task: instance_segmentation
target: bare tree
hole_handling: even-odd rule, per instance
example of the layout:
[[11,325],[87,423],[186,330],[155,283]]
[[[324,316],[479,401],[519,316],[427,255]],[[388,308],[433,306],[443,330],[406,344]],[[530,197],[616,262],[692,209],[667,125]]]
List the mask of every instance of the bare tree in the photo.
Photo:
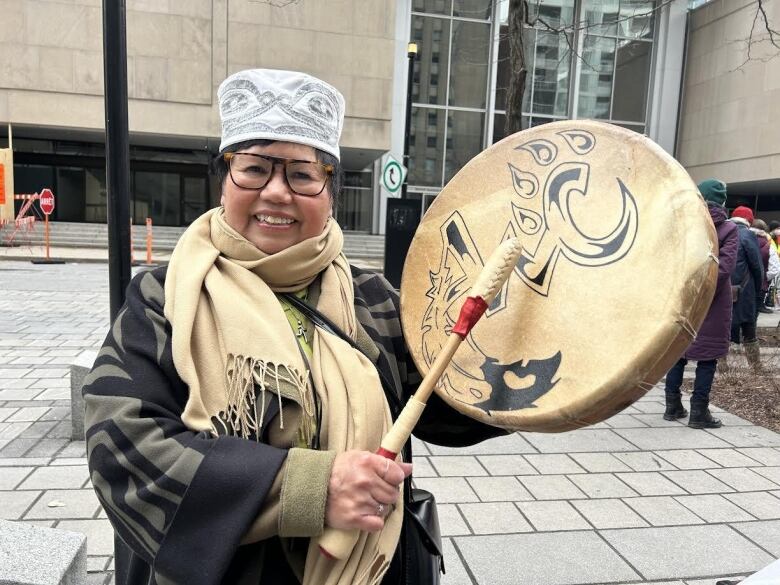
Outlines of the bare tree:
[[[577,36],[595,27],[603,26],[603,23],[591,23],[587,19],[563,25],[553,23],[541,16],[545,0],[532,0],[532,10],[528,0],[509,0],[507,40],[509,47],[509,66],[510,72],[507,92],[505,136],[521,130],[523,125],[522,110],[523,99],[528,74],[525,50],[525,34],[529,28],[559,35],[565,40],[571,56],[581,61],[584,66],[596,70],[578,51],[576,44]],[[766,12],[765,6],[770,0],[755,0],[756,7],[751,29],[745,41],[747,45],[746,59],[738,68],[754,60],[766,61],[780,55],[780,31],[773,27]],[[652,8],[610,21],[610,26],[631,19],[649,16],[660,11],[676,0],[658,0]],[[768,42],[776,50],[768,56],[756,57],[751,51],[754,46]]]

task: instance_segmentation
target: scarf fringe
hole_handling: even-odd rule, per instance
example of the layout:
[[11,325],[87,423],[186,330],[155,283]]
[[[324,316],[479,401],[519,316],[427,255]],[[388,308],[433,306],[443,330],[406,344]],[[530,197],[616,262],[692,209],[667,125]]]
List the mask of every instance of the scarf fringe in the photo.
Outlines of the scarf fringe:
[[[300,405],[305,415],[301,430],[303,439],[308,443],[313,439],[314,426],[305,422],[314,418],[315,411],[313,392],[310,387],[308,378],[295,368],[284,364],[275,364],[258,358],[229,354],[226,360],[225,374],[226,404],[225,409],[220,411],[217,417],[227,433],[242,438],[259,440],[261,433],[267,404],[266,391],[270,391],[278,397],[280,429],[284,429],[284,423],[282,397],[292,400]],[[261,406],[258,413],[258,398]],[[292,392],[284,390],[291,387]]]

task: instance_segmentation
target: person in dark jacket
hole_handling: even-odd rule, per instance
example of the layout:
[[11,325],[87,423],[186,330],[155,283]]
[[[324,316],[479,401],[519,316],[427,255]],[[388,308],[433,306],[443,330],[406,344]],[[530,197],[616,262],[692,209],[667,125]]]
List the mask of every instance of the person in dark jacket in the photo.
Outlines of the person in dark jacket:
[[709,212],[717,232],[719,248],[718,255],[719,265],[716,291],[705,319],[693,343],[689,346],[684,355],[667,374],[665,383],[666,409],[663,418],[671,421],[688,415],[681,401],[681,387],[684,369],[688,360],[697,360],[693,394],[691,398],[691,412],[688,425],[693,428],[716,428],[721,426],[721,421],[713,418],[708,409],[709,397],[718,359],[728,354],[732,307],[731,298],[731,275],[736,265],[739,241],[736,225],[728,220],[724,206],[726,198],[726,185],[717,179],[709,179],[699,184],[699,190],[707,203]]
[[731,341],[736,344],[743,344],[746,357],[750,366],[755,370],[760,369],[760,359],[759,346],[756,336],[757,308],[757,301],[760,297],[764,279],[762,259],[758,243],[754,233],[749,230],[754,218],[751,208],[740,206],[733,210],[731,221],[737,225],[740,242],[736,268],[731,277],[731,284],[738,288],[737,300],[733,303],[731,331]]

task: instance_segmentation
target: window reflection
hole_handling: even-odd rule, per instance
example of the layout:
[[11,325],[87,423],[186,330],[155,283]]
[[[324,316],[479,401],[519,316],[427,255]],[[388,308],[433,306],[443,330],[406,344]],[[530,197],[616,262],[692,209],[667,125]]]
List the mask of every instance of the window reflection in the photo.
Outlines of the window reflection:
[[615,35],[617,31],[617,22],[619,14],[619,0],[585,0],[583,10],[584,18],[587,25],[587,31],[589,34],[602,35]]
[[452,7],[452,0],[413,0],[412,5],[412,11],[419,12],[424,12],[434,14],[443,14],[450,15]]
[[651,59],[651,43],[639,41],[619,40],[618,44],[617,61],[615,71],[615,84],[613,96],[613,102],[612,119],[627,121],[645,122],[646,108]]
[[410,184],[430,186],[441,186],[444,136],[445,125],[444,120],[446,110],[415,107],[412,111],[412,121],[410,129],[408,174]]
[[566,115],[568,110],[568,95],[570,50],[566,37],[553,33],[539,33],[537,37],[535,56],[533,96],[533,113]]
[[[467,162],[482,150],[485,114],[478,112],[454,111],[450,110],[448,114],[448,141],[446,152],[445,171],[445,183],[449,181]],[[452,144],[449,140],[450,135],[452,139]]]
[[490,26],[486,24],[454,20],[453,24],[451,58],[451,73],[449,85],[449,104],[464,107],[485,108],[488,76],[488,63],[490,40]]
[[653,34],[654,14],[654,8],[655,2],[652,0],[621,0],[620,5],[618,28],[618,34],[621,36],[635,38],[652,38]]
[[491,0],[454,0],[453,15],[457,17],[462,17],[476,19],[483,19],[488,20],[491,16]]
[[585,38],[583,53],[583,61],[581,65],[579,102],[578,113],[579,117],[609,119],[611,99],[615,51],[615,40],[610,38],[595,37],[590,35]]
[[180,210],[181,190],[180,185],[181,175],[174,173],[152,172],[135,172],[135,181],[133,215],[135,221],[139,221],[143,218],[150,217],[155,225],[170,226],[180,226]]
[[419,55],[414,64],[413,81],[413,98],[414,102],[444,105],[446,93],[447,73],[450,21],[446,19],[418,16],[413,16],[413,39],[418,42]]

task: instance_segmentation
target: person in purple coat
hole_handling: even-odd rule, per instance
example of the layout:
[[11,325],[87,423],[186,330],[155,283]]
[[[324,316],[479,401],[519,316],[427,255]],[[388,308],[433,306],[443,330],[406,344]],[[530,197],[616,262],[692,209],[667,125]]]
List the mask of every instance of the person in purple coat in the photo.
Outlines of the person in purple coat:
[[670,421],[685,417],[688,413],[682,404],[680,391],[685,366],[689,359],[697,362],[693,392],[690,403],[691,409],[688,426],[694,428],[717,428],[722,425],[721,421],[712,417],[708,407],[710,393],[718,359],[726,356],[729,348],[732,309],[731,274],[735,269],[739,245],[737,226],[728,220],[728,215],[724,207],[727,194],[725,183],[715,179],[708,179],[698,185],[699,190],[707,203],[709,212],[717,232],[719,247],[718,256],[719,264],[717,285],[714,297],[704,321],[694,341],[687,349],[684,355],[667,373],[665,385],[666,409],[663,418]]

